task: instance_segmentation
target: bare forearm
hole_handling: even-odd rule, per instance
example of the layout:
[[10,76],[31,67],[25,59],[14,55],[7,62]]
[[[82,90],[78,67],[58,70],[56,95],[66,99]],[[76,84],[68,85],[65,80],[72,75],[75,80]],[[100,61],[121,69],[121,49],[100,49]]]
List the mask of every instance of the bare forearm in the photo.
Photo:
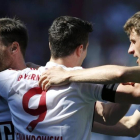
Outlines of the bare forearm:
[[137,109],[132,116],[126,116],[121,119],[116,125],[112,126],[108,126],[101,124],[97,122],[94,122],[93,128],[92,131],[98,133],[104,134],[107,135],[120,136],[124,136],[137,137],[135,136],[139,135],[140,131],[140,113]]
[[107,125],[114,125],[126,114],[130,107],[130,104],[126,104],[110,103],[103,103],[98,101],[96,102],[95,111],[95,115],[94,120],[97,122]]
[[94,122],[93,130],[91,131],[98,133],[105,134],[105,135],[120,136],[130,136],[131,138],[131,133],[129,133],[129,130],[126,126],[122,125],[119,121],[116,125],[112,126],[108,126],[101,124],[97,122]]
[[116,103],[120,103],[135,104],[140,104],[140,84],[135,83],[133,86],[120,84],[119,85],[117,88],[115,96],[115,101]]
[[104,117],[104,121],[106,121],[106,124],[110,125],[114,125],[126,114],[130,107],[130,104],[123,104],[111,103],[107,103],[109,104],[105,105],[103,112]]
[[[96,67],[92,68],[79,70],[67,71],[60,67],[54,67],[47,70],[41,77],[39,83],[39,85],[43,85],[41,86],[45,88],[43,89],[47,89],[51,86],[64,85],[70,82],[88,82],[102,84],[121,83],[131,82],[135,82],[139,83],[140,81],[140,68],[139,66],[133,67],[126,67],[114,65],[106,65],[104,66]],[[47,79],[44,81],[42,80]],[[44,84],[47,83],[46,85]]]
[[112,83],[129,82],[140,82],[139,78],[138,78],[140,74],[140,68],[139,66],[133,67],[127,67],[112,65],[104,65],[106,66],[102,66],[88,69],[79,70],[71,72],[69,72],[69,81],[72,82],[90,82],[103,84]]
[[130,119],[129,117],[125,117],[121,119],[117,124],[113,126],[109,126],[98,123],[99,122],[94,122],[93,130],[91,131],[98,133],[105,134],[105,135],[120,136],[125,136],[134,137],[136,136],[134,130],[133,132],[133,127],[131,123],[130,124]]

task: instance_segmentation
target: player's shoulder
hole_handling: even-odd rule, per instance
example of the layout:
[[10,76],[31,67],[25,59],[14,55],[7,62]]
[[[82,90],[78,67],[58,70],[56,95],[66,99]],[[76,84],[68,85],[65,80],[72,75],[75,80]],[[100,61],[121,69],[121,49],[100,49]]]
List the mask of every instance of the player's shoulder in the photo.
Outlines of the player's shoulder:
[[30,68],[26,68],[22,70],[19,70],[10,68],[8,69],[7,69],[3,71],[0,72],[0,77],[2,77],[6,76],[7,77],[11,75],[14,77],[14,76],[24,73],[28,73],[34,70],[35,69]]
[[42,66],[37,69],[33,68],[27,68],[21,71],[18,71],[20,75],[34,75],[35,74],[36,75],[40,75],[46,70],[45,67]]
[[7,69],[5,70],[0,72],[0,76],[2,76],[7,75],[8,77],[8,75],[16,73],[18,70],[13,69],[9,68],[11,69]]

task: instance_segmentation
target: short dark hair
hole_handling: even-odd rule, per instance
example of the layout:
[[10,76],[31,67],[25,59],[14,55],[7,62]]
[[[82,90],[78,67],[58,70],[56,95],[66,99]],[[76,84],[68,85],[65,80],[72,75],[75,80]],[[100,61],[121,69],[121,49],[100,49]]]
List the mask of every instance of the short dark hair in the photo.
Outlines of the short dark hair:
[[0,18],[0,39],[5,46],[7,46],[14,42],[15,41],[17,41],[19,43],[21,51],[24,57],[25,55],[25,53],[28,42],[28,35],[26,27],[21,21],[15,18]]
[[54,21],[49,29],[49,40],[51,48],[51,56],[55,58],[65,57],[73,53],[76,48],[80,45],[83,44],[84,48],[85,49],[88,42],[88,36],[89,32],[92,32],[93,30],[92,24],[88,22],[75,17],[65,16],[61,16],[54,20]]
[[127,34],[130,35],[130,34],[133,28],[136,32],[136,33],[140,35],[140,11],[136,13],[134,15],[128,19],[124,26],[124,29]]

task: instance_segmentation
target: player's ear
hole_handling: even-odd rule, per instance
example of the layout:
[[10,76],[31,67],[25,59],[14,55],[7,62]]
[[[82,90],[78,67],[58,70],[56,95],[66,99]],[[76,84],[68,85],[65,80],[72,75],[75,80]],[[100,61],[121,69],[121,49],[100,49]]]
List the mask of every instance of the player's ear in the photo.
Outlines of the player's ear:
[[15,43],[14,41],[10,47],[11,54],[12,52],[13,54],[18,52],[20,48],[19,47],[19,43],[15,41]]
[[83,45],[82,44],[80,45],[76,48],[76,53],[78,57],[80,57],[83,51]]

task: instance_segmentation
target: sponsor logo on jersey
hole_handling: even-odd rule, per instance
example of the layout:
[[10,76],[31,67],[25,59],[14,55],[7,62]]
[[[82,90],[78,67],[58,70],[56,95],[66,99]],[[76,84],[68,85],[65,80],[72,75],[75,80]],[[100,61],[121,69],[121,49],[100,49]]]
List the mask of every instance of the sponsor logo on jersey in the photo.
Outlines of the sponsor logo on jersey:
[[27,75],[26,73],[24,74],[19,76],[17,81],[20,81],[21,79],[32,80],[39,81],[40,75],[36,74],[31,74]]
[[14,127],[11,122],[4,122],[0,123],[0,140],[14,140]]

